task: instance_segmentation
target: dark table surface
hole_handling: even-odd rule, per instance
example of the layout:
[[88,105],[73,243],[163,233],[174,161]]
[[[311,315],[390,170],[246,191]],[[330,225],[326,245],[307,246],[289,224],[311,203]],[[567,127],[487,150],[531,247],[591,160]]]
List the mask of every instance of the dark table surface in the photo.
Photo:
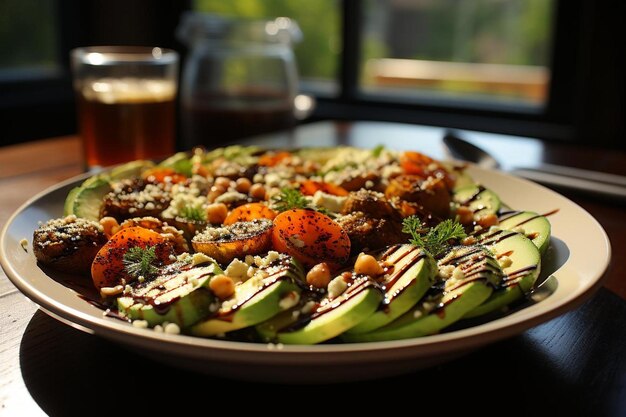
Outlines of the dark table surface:
[[[590,212],[605,228],[612,244],[613,260],[605,275],[604,285],[591,299],[575,310],[509,339],[495,343],[448,363],[397,377],[337,385],[299,386],[277,386],[222,379],[168,367],[108,341],[65,325],[46,315],[14,288],[1,270],[0,279],[0,415],[79,415],[161,410],[168,404],[209,413],[225,407],[233,412],[249,410],[291,413],[281,398],[298,398],[315,409],[326,410],[333,400],[354,403],[354,393],[365,393],[364,406],[372,402],[395,410],[399,401],[411,401],[408,411],[423,412],[433,409],[449,414],[471,410],[521,415],[626,415],[626,274],[622,257],[626,250],[626,211],[623,203],[592,198],[569,192],[564,194]],[[78,137],[63,137],[0,149],[0,224],[4,224],[11,213],[30,196],[61,180],[80,173],[82,164]],[[345,123],[324,122],[302,126],[290,134],[271,135],[256,141],[265,145],[350,144],[372,147],[382,142],[390,147],[413,148],[439,158],[447,156],[441,144],[443,129],[409,125],[361,122]],[[505,169],[548,162],[626,175],[626,152],[590,148],[473,132],[461,132],[466,137],[494,153]],[[242,399],[234,404],[230,399],[233,394]]]

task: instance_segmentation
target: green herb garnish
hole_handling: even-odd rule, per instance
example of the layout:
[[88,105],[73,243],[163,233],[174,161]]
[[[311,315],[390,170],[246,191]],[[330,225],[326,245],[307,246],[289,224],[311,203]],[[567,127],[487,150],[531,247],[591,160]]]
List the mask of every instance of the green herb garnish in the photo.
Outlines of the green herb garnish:
[[381,154],[385,149],[385,146],[381,144],[378,145],[372,149],[372,156],[378,158]]
[[449,219],[442,222],[432,228],[425,228],[420,219],[416,216],[411,216],[404,219],[402,231],[412,236],[409,242],[431,253],[434,257],[445,251],[450,245],[449,240],[459,240],[463,239],[467,236],[463,227],[460,223]]
[[179,211],[178,216],[188,220],[195,221],[206,221],[207,217],[206,216],[206,212],[201,207],[191,206],[183,206]]
[[148,277],[158,273],[158,268],[153,264],[156,259],[156,246],[149,246],[145,248],[139,247],[132,247],[124,254],[122,262],[127,273],[134,278],[138,278],[139,276]]
[[273,204],[272,208],[280,212],[281,212],[293,209],[303,209],[309,207],[309,202],[304,196],[298,189],[286,188],[282,188],[279,194],[272,198]]

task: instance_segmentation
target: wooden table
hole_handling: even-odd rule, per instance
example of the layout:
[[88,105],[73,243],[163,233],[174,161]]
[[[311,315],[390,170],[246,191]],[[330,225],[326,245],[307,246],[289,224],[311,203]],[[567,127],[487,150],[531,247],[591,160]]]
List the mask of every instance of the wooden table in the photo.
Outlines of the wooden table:
[[[419,372],[383,380],[355,383],[350,386],[270,386],[219,379],[163,366],[105,340],[82,332],[48,317],[13,287],[1,270],[0,277],[0,415],[80,415],[88,413],[128,413],[136,409],[143,411],[166,406],[199,408],[209,413],[227,404],[231,411],[262,410],[273,412],[287,406],[281,399],[295,397],[316,408],[327,408],[331,397],[348,396],[354,404],[352,388],[359,389],[366,406],[372,401],[396,404],[402,401],[422,412],[433,406],[448,413],[491,409],[533,415],[549,412],[555,415],[626,415],[626,271],[622,260],[626,249],[625,206],[615,202],[596,200],[573,194],[566,194],[598,219],[611,238],[614,259],[606,274],[605,286],[590,300],[577,309],[515,337],[492,345],[449,363]],[[4,224],[12,212],[32,195],[59,181],[80,173],[82,169],[79,139],[72,136],[0,148],[0,225]],[[384,143],[389,147],[414,148],[440,158],[446,156],[441,143],[442,129],[409,125],[364,122],[344,123],[324,122],[302,126],[290,134],[271,135],[258,139],[258,143],[271,145],[346,144],[369,146]],[[543,162],[558,163],[626,175],[626,153],[548,143],[526,138],[515,138],[471,132],[462,132],[470,139],[490,149],[506,168]],[[234,393],[242,398],[234,404],[224,400]]]

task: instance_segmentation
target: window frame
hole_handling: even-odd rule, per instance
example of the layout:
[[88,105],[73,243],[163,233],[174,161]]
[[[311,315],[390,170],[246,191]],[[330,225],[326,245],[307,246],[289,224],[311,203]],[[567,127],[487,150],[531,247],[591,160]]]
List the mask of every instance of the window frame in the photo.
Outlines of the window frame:
[[[536,111],[523,111],[498,104],[491,108],[450,100],[440,101],[419,99],[412,102],[390,101],[359,92],[359,73],[363,0],[343,0],[338,3],[343,44],[336,80],[338,87],[337,95],[319,91],[316,110],[307,122],[319,120],[370,120],[411,123],[490,132],[626,148],[625,134],[623,55],[617,42],[620,25],[620,13],[593,0],[556,0],[550,61],[551,79],[546,106]],[[6,127],[0,137],[0,145],[42,137],[74,133],[76,129],[75,114],[68,59],[70,49],[81,45],[120,44],[122,40],[130,44],[157,43],[179,50],[184,59],[185,48],[174,39],[174,29],[182,12],[191,9],[191,1],[166,0],[157,8],[148,0],[137,0],[133,3],[138,25],[145,24],[148,35],[137,37],[131,29],[108,22],[99,10],[126,10],[126,1],[91,2],[59,0],[57,4],[60,34],[59,51],[62,70],[59,76],[0,85],[4,93],[0,97],[0,122]],[[159,9],[150,18],[143,18],[142,8]]]

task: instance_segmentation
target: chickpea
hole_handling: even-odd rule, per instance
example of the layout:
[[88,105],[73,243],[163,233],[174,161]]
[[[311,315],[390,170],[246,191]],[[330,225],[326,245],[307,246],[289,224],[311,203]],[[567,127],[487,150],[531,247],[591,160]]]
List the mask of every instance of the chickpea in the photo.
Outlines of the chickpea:
[[484,228],[490,228],[488,227],[494,226],[498,224],[498,219],[496,215],[492,213],[490,214],[482,215],[477,219],[477,223]]
[[218,197],[226,192],[226,188],[219,186],[215,185],[213,186],[212,186],[208,194],[207,195],[207,199],[209,202],[213,202]]
[[472,245],[476,243],[477,241],[477,239],[473,236],[469,236],[465,238],[464,238],[461,243],[466,246]]
[[99,222],[102,227],[103,227],[103,231],[107,238],[109,238],[113,235],[118,231],[120,230],[120,226],[115,218],[107,216],[108,217],[103,217]]
[[253,184],[250,188],[249,193],[250,197],[260,200],[264,200],[266,195],[266,191],[264,186],[261,184]]
[[357,258],[354,268],[356,273],[360,275],[368,275],[373,277],[376,276],[381,275],[385,272],[376,259],[372,256],[367,254],[361,253]]
[[227,216],[228,212],[228,209],[226,205],[222,203],[214,203],[207,206],[206,211],[207,217],[207,221],[212,224],[222,224]]
[[474,219],[473,218],[473,213],[471,209],[465,206],[459,206],[456,211],[458,218],[459,223],[466,225],[471,224]]
[[236,183],[235,187],[236,191],[243,193],[248,193],[252,185],[251,181],[247,178],[243,177],[236,179]]
[[192,173],[198,175],[205,177],[205,178],[209,176],[209,172],[207,168],[203,165],[199,163],[197,163],[193,165],[192,169]]
[[217,177],[215,180],[214,185],[217,186],[224,187],[222,188],[227,189],[231,187],[232,183],[232,182],[229,178],[225,177]]
[[235,291],[235,286],[234,282],[232,278],[225,275],[220,274],[215,276],[211,279],[209,283],[209,287],[218,298],[223,300],[233,295]]
[[322,262],[313,266],[306,276],[306,280],[308,284],[314,287],[319,288],[326,288],[331,280],[331,274],[330,269],[326,263]]

